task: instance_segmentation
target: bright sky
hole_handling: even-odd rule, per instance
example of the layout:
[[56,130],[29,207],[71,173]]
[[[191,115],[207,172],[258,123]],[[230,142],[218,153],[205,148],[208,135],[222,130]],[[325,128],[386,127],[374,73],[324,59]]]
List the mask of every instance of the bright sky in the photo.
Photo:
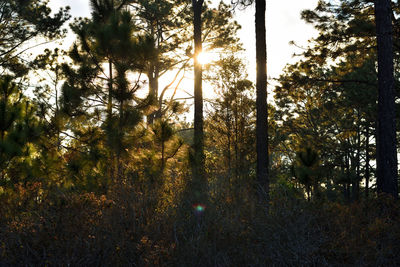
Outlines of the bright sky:
[[[300,17],[300,12],[305,9],[313,9],[316,7],[318,0],[267,0],[267,12],[266,16],[267,36],[267,56],[268,66],[267,70],[269,78],[276,78],[281,74],[282,70],[287,63],[294,61],[293,56],[294,53],[299,53],[300,49],[288,43],[295,40],[296,44],[307,46],[307,40],[316,34],[312,26],[304,23]],[[242,26],[240,37],[247,51],[250,66],[249,69],[255,69],[255,39],[254,16],[254,5],[252,7],[242,11],[237,9],[236,14],[236,19]],[[249,71],[250,78],[255,81],[255,71]]]
[[[286,64],[295,60],[292,56],[300,51],[300,49],[288,43],[293,40],[298,44],[303,46],[307,46],[307,40],[316,34],[312,27],[304,23],[300,18],[300,11],[306,9],[313,9],[319,0],[267,0],[267,46],[268,68],[268,77],[273,78],[277,78]],[[242,25],[240,36],[246,50],[245,57],[249,65],[248,71],[250,80],[255,81],[255,40],[254,17],[254,5],[244,10],[235,10],[235,19]],[[53,10],[57,10],[60,6],[71,6],[71,13],[73,17],[89,17],[90,13],[89,0],[51,0],[50,4]],[[63,42],[67,49],[75,38],[74,36],[69,36]],[[220,0],[213,0],[217,4]]]

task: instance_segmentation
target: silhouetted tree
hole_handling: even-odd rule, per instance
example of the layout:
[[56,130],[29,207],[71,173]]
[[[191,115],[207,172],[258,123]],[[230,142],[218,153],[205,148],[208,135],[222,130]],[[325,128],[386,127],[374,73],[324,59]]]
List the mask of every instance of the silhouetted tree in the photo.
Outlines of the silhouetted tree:
[[382,192],[390,194],[397,198],[398,194],[397,152],[396,145],[395,108],[394,68],[393,64],[392,9],[390,0],[375,0],[375,14],[378,57],[378,105],[377,140],[377,184],[378,192]]

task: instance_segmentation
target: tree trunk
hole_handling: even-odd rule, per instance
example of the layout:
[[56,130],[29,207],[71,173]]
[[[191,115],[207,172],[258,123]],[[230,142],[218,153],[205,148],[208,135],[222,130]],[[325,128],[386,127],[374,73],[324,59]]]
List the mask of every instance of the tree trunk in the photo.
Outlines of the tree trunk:
[[[112,111],[113,105],[112,101],[113,97],[113,77],[112,62],[110,58],[109,61],[109,75],[108,94],[107,113],[107,117],[109,130],[111,130],[112,116]],[[109,171],[108,169],[110,180],[114,182],[114,154],[113,149],[111,146],[109,151],[110,155]]]
[[360,164],[361,144],[361,131],[360,122],[361,124],[360,117],[360,113],[358,110],[357,112],[358,125],[357,128],[357,150],[355,163],[356,171],[356,176],[353,180],[352,185],[352,200],[354,201],[358,201],[359,199],[359,187],[361,178],[359,177],[361,176],[360,171]]
[[202,66],[196,57],[202,50],[202,21],[201,17],[202,11],[202,7],[204,0],[192,0],[192,5],[194,16],[193,20],[194,28],[194,44],[195,48],[194,67],[194,142],[193,146],[194,152],[192,165],[193,177],[193,181],[195,188],[195,198],[201,201],[204,201],[204,190],[206,182],[205,179],[204,146],[203,117],[203,109],[202,86]]
[[[147,75],[149,80],[149,95],[154,103],[157,103],[158,97],[158,89],[159,85],[158,81],[159,77],[159,63],[158,56],[157,56],[150,61],[150,66],[149,66]],[[157,23],[156,22],[152,20],[150,23],[150,28],[151,26],[150,32],[151,36],[158,40],[158,36],[157,36],[155,28],[157,27]],[[154,120],[156,116],[156,112],[153,112],[147,116],[147,120],[148,124],[152,125]],[[156,47],[158,50],[158,44],[157,42]]]
[[369,154],[369,139],[370,135],[369,130],[369,123],[367,123],[366,128],[366,145],[365,150],[366,154],[365,173],[365,196],[367,200],[369,197],[369,184],[370,174],[369,163],[370,159]]
[[398,194],[397,152],[396,147],[395,112],[394,74],[393,57],[392,24],[391,15],[392,17],[391,0],[375,0],[375,12],[378,58],[378,108],[377,149],[377,185],[378,193],[387,193],[397,198]]
[[58,92],[59,73],[59,69],[57,66],[55,69],[55,78],[54,82],[55,100],[55,109],[56,107],[55,114],[55,119],[57,131],[57,151],[60,151],[61,147],[60,128],[59,122],[58,120],[59,112],[59,108],[58,97],[59,99]]
[[234,110],[233,109],[234,115],[234,144],[235,162],[235,180],[238,181],[239,175],[239,149],[238,145],[239,141],[238,126],[238,103],[240,103],[236,100],[238,99],[237,95],[235,95],[235,99]]
[[[118,143],[117,156],[117,177],[118,181],[121,181],[123,177],[123,168],[121,158],[122,150],[122,146],[123,144],[121,139],[119,145]],[[121,97],[119,105],[119,115],[118,130],[118,134],[122,139],[123,133],[122,135],[123,129],[123,118],[124,114],[123,113],[124,101],[122,97]],[[120,94],[121,96],[125,93],[121,90],[123,90],[121,86],[120,90]]]
[[230,119],[228,107],[226,109],[226,122],[228,145],[227,152],[228,170],[228,179],[229,184],[231,184],[232,168],[231,149],[231,121]]
[[256,0],[255,26],[256,32],[256,62],[257,66],[256,81],[256,113],[257,111],[256,124],[257,160],[257,181],[259,185],[259,195],[263,201],[264,200],[269,201],[269,188],[268,165],[268,122],[267,99],[267,65],[266,36],[265,16],[266,8],[266,0]]
[[346,154],[345,158],[346,172],[345,193],[345,199],[348,204],[350,201],[350,189],[351,181],[350,183],[351,178],[350,163],[349,149],[347,147],[346,150]]
[[110,120],[111,120],[112,116],[112,103],[113,85],[113,79],[112,62],[110,58],[109,60],[109,73],[108,90],[108,95],[107,112],[107,119]]
[[[5,135],[6,116],[8,100],[8,91],[7,93],[8,88],[6,87],[2,93],[4,93],[3,99],[4,101],[4,105],[2,109],[0,111],[2,116],[0,118],[2,119],[0,122],[2,126],[0,130],[0,139],[2,144],[4,143]],[[6,168],[4,168],[3,163],[7,161],[5,160],[1,160],[2,159],[3,149],[4,148],[0,147],[0,166],[2,168],[1,171],[1,182],[3,183],[5,180],[5,174]],[[7,82],[5,81],[3,80],[3,82]]]
[[[158,60],[155,60],[150,63],[150,67],[147,75],[149,80],[149,94],[154,102],[155,103],[159,102],[158,101],[159,81],[158,82],[159,76],[159,68],[158,64],[159,64]],[[149,114],[147,118],[148,124],[152,125],[154,121],[154,120],[157,116],[157,111],[155,111],[150,114]]]

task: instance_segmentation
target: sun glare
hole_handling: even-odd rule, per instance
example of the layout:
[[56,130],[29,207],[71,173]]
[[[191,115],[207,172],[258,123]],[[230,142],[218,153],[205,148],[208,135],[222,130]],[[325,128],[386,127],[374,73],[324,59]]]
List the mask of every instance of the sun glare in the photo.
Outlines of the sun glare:
[[197,56],[197,58],[200,64],[204,65],[209,64],[211,63],[213,59],[211,54],[203,51],[204,52],[200,52]]

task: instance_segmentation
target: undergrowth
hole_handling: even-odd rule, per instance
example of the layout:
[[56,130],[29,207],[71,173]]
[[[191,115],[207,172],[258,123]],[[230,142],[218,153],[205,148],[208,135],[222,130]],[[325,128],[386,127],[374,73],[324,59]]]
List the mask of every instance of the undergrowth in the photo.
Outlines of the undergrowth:
[[1,195],[0,240],[0,266],[106,266],[110,265],[119,266],[396,266],[400,265],[400,219],[398,202],[384,197],[366,202],[359,202],[348,205],[328,202],[308,202],[283,186],[274,187],[270,204],[269,215],[265,214],[265,204],[251,197],[226,200],[226,194],[216,195],[210,198],[210,202],[203,213],[195,214],[189,205],[181,204],[169,209],[157,209],[157,194],[140,192],[132,185],[117,186],[106,195],[96,195],[92,193],[63,192],[55,190],[45,195],[38,184],[19,186]]

